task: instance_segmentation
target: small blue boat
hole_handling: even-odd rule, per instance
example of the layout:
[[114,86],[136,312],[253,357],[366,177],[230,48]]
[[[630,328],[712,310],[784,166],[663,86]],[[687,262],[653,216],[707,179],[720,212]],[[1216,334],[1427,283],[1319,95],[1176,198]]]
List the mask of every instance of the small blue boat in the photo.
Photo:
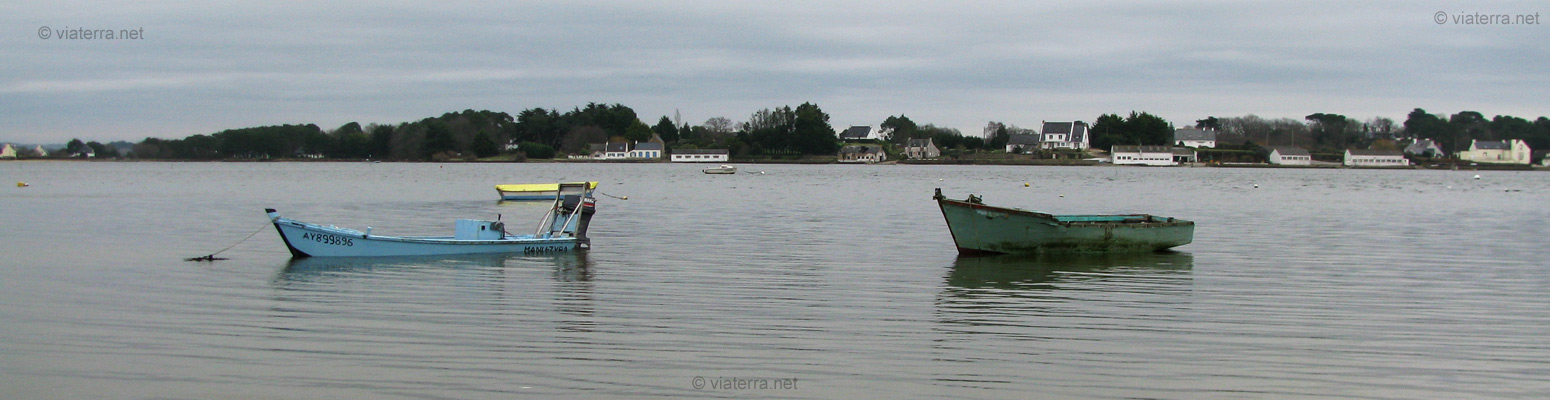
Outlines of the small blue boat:
[[585,234],[595,209],[595,201],[585,183],[561,183],[551,208],[544,216],[535,233],[516,235],[508,233],[505,224],[500,221],[457,219],[452,236],[388,236],[371,234],[371,227],[364,232],[351,229],[313,224],[281,217],[275,209],[265,209],[266,213],[294,258],[317,257],[351,257],[408,256],[507,253],[540,254],[567,253],[590,248],[590,241]]

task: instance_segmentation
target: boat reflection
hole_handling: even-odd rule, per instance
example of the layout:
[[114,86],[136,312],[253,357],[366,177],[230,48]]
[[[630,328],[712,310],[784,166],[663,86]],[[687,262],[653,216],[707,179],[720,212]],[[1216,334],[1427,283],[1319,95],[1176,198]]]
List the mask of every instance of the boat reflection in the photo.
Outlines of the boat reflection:
[[956,259],[936,300],[930,352],[932,359],[953,366],[934,378],[937,384],[961,387],[1005,387],[1010,379],[1003,366],[1026,363],[1029,356],[1059,362],[1075,359],[1108,357],[1114,350],[1135,344],[1125,339],[1179,329],[1180,324],[1188,319],[1191,306],[1193,256],[1187,253],[1144,253],[1116,255],[1010,256],[964,257]]
[[334,276],[383,271],[400,271],[431,267],[450,270],[467,271],[483,270],[497,272],[510,266],[527,265],[554,265],[554,279],[561,281],[585,281],[591,279],[590,262],[584,252],[545,256],[536,256],[509,254],[487,254],[432,256],[366,257],[312,257],[287,260],[276,281],[310,281]]
[[1104,254],[1092,255],[1003,255],[979,257],[958,257],[945,281],[949,290],[969,294],[979,289],[1004,290],[1052,289],[1061,287],[1062,282],[1073,282],[1115,276],[1137,277],[1151,275],[1167,275],[1176,276],[1188,273],[1193,265],[1193,257],[1190,253],[1172,252],[1157,253]]
[[342,315],[369,314],[375,318],[385,315],[401,323],[434,323],[440,318],[461,315],[488,315],[493,317],[520,314],[540,309],[555,310],[559,313],[540,313],[553,316],[554,329],[563,332],[589,332],[596,329],[595,310],[596,297],[592,271],[593,263],[585,252],[548,256],[526,256],[518,254],[405,257],[316,257],[288,260],[273,280],[274,322],[278,330],[298,324],[297,319],[316,315],[319,309]]

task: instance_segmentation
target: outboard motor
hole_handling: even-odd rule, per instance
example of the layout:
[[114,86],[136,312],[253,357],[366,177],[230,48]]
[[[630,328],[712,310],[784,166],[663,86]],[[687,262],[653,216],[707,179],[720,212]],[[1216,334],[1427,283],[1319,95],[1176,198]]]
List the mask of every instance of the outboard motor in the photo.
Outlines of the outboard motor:
[[576,195],[566,195],[563,201],[562,208],[567,213],[575,212],[579,206],[580,208],[579,222],[575,227],[574,233],[577,237],[584,238],[591,219],[596,210],[596,202],[595,198]]
[[543,233],[545,237],[569,236],[577,238],[581,248],[589,248],[589,239],[585,236],[596,207],[596,199],[591,196],[596,183],[590,182],[559,183],[556,200],[550,213],[552,219],[548,223],[548,233]]
[[559,210],[559,214],[554,220],[550,231],[567,233],[586,242],[586,234],[590,221],[596,209],[596,202],[595,198],[578,195],[563,195]]

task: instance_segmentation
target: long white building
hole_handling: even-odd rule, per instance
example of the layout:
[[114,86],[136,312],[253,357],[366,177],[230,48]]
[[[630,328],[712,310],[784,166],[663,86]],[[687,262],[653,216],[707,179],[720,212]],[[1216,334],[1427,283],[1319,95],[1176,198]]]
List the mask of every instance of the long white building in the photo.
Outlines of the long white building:
[[1113,146],[1111,150],[1111,162],[1116,165],[1135,165],[1168,166],[1178,165],[1174,158],[1174,153],[1172,148],[1168,146]]
[[694,162],[725,163],[729,160],[728,149],[681,149],[673,151],[670,157],[670,162],[681,162],[690,163]]

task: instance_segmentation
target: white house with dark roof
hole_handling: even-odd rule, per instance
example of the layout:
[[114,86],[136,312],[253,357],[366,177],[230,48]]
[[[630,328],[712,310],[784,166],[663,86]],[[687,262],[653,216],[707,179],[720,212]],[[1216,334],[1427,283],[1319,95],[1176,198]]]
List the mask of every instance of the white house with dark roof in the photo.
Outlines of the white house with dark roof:
[[904,150],[904,157],[911,159],[932,159],[940,157],[941,153],[940,149],[934,145],[934,140],[931,138],[926,138],[922,139],[909,139]]
[[1034,134],[1011,134],[1006,145],[1006,153],[1017,153],[1028,150],[1037,149],[1040,144],[1040,135]]
[[1268,163],[1275,165],[1293,165],[1306,166],[1311,165],[1311,154],[1305,149],[1289,146],[1281,146],[1279,147],[1272,147],[1267,159]]
[[624,159],[629,158],[630,144],[625,142],[610,142],[605,145],[605,147],[603,159]]
[[729,149],[679,149],[673,151],[670,157],[670,162],[683,162],[687,163],[698,162],[718,162],[723,163],[728,161],[729,157]]
[[1175,129],[1173,138],[1174,144],[1180,146],[1196,148],[1201,148],[1205,147],[1214,148],[1216,144],[1217,133],[1213,130],[1204,130],[1193,128]]
[[1409,162],[1400,151],[1386,150],[1356,149],[1349,149],[1345,151],[1343,164],[1346,166],[1359,167],[1399,167],[1410,166]]
[[1115,165],[1173,166],[1178,164],[1175,160],[1173,148],[1169,146],[1112,146],[1111,151],[1111,163]]
[[1435,141],[1431,139],[1417,139],[1416,141],[1407,146],[1403,151],[1406,154],[1424,157],[1438,157],[1446,154]]
[[662,158],[663,148],[664,147],[661,143],[649,142],[640,142],[635,144],[635,147],[627,152],[627,157],[633,159],[658,159]]
[[1532,150],[1521,140],[1514,139],[1507,141],[1492,141],[1472,140],[1469,149],[1458,153],[1459,159],[1481,163],[1522,164],[1526,165],[1531,162]]
[[839,153],[838,162],[843,163],[873,163],[886,161],[887,157],[881,146],[877,145],[847,145],[842,147]]
[[847,129],[839,133],[839,138],[843,141],[878,140],[882,139],[880,129],[872,126],[852,126]]
[[1088,148],[1090,140],[1085,123],[1078,121],[1076,122],[1044,122],[1042,129],[1040,141],[1040,148],[1047,149],[1065,149],[1084,150]]

